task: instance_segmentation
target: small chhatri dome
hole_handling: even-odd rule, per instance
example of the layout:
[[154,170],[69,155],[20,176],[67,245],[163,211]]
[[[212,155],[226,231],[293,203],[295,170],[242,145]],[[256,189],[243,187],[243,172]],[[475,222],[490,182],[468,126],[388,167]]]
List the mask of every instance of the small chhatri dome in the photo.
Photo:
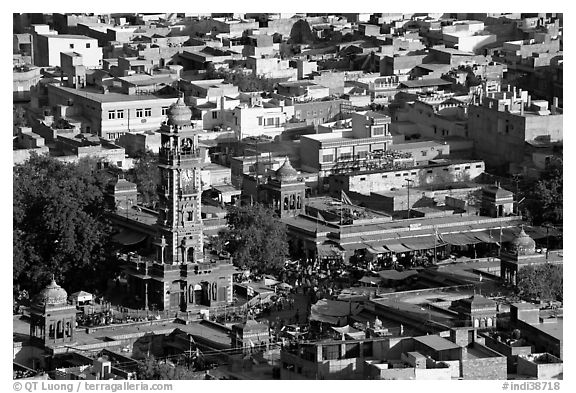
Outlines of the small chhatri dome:
[[296,181],[298,176],[298,172],[293,168],[288,157],[287,157],[285,161],[281,167],[275,172],[276,178],[282,182],[287,182]]
[[68,295],[66,291],[56,283],[54,277],[52,277],[51,283],[48,285],[38,294],[34,300],[34,303],[41,305],[56,305],[67,304]]
[[521,231],[511,243],[510,250],[513,253],[517,255],[530,255],[535,253],[536,245],[534,240],[530,236],[525,233],[524,228],[522,228]]
[[183,126],[190,125],[191,123],[192,112],[180,97],[177,102],[173,104],[169,107],[168,114],[168,124],[176,126]]

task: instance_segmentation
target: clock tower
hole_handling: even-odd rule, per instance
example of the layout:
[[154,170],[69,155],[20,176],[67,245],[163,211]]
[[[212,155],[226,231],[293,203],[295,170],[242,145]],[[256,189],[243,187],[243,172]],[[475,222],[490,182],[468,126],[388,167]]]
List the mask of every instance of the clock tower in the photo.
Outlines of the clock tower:
[[202,156],[198,147],[198,135],[204,131],[192,127],[191,118],[191,110],[179,99],[169,108],[167,121],[160,128],[161,145],[159,155],[160,183],[158,187],[159,203],[154,244],[156,255],[153,259],[139,257],[129,263],[127,269],[129,290],[140,307],[174,311],[189,311],[230,304],[233,300],[233,276],[235,269],[230,258],[221,257],[213,253],[204,254],[203,233],[203,224],[201,214],[201,195],[202,189],[201,174]]
[[203,261],[203,232],[201,216],[201,176],[200,165],[202,160],[198,146],[198,134],[202,131],[193,127],[191,123],[191,111],[180,98],[177,102],[169,108],[168,121],[160,128],[161,146],[159,153],[159,165],[161,180],[158,190],[159,195],[158,236],[155,243],[157,250],[157,260],[162,263],[169,264],[181,264],[198,263]]

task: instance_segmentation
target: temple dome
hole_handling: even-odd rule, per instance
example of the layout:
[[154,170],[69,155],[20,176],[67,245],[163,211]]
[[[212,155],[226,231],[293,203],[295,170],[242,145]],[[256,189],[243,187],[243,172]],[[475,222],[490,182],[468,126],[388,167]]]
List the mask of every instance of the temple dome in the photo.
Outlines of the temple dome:
[[286,159],[282,166],[275,172],[276,178],[282,182],[287,182],[296,181],[297,177],[298,177],[298,173],[292,166],[288,157]]
[[168,124],[176,126],[186,126],[191,124],[192,111],[188,107],[183,101],[182,98],[179,98],[176,103],[171,105],[168,110]]
[[520,232],[511,242],[510,251],[517,255],[530,255],[535,253],[536,245],[535,241],[531,237],[525,233],[523,227]]
[[34,299],[34,303],[41,305],[56,305],[67,304],[68,295],[66,291],[55,282],[53,277],[51,283],[46,286]]

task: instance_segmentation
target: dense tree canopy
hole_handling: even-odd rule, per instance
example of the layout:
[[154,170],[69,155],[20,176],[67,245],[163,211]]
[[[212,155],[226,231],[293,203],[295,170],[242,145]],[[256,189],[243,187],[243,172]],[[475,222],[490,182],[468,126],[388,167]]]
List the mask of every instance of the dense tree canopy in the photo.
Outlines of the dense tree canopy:
[[95,163],[87,159],[76,164],[64,163],[50,157],[33,155],[27,162],[15,166],[13,172],[13,278],[15,286],[35,294],[48,283],[52,274],[62,286],[70,292],[81,289],[92,290],[102,287],[114,264],[113,251],[108,247],[111,228],[105,218],[105,205],[102,191],[106,181],[105,177],[94,171]]
[[550,163],[547,169],[533,186],[529,188],[526,195],[527,203],[527,208],[535,225],[539,225],[543,223],[548,223],[556,225],[562,225],[563,215],[563,170],[562,161]]
[[530,298],[545,300],[554,300],[563,294],[563,269],[561,265],[544,264],[542,265],[531,265],[523,267],[519,270],[517,280],[517,289],[520,295]]
[[157,187],[160,183],[160,172],[158,166],[158,155],[148,150],[135,159],[134,168],[129,171],[129,180],[133,182],[137,185],[137,189],[142,199],[141,202],[145,205],[151,206],[158,201]]
[[233,256],[235,265],[249,268],[258,273],[273,273],[282,267],[288,254],[288,246],[286,228],[273,211],[260,204],[255,204],[251,206],[230,207],[227,216],[228,225],[229,229],[220,233],[220,237],[224,240],[225,248]]
[[145,359],[138,369],[137,374],[138,379],[143,380],[184,380],[199,379],[198,374],[192,370],[185,366],[171,363],[172,362],[158,361],[152,356]]

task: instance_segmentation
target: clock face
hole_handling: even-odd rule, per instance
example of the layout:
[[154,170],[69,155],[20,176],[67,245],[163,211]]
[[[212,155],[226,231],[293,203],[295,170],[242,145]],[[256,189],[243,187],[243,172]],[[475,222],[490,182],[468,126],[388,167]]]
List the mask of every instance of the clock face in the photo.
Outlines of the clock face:
[[181,175],[181,183],[182,191],[185,192],[192,192],[192,191],[194,187],[193,180],[194,182],[194,176],[193,169],[188,168],[190,169],[186,169],[182,170]]

